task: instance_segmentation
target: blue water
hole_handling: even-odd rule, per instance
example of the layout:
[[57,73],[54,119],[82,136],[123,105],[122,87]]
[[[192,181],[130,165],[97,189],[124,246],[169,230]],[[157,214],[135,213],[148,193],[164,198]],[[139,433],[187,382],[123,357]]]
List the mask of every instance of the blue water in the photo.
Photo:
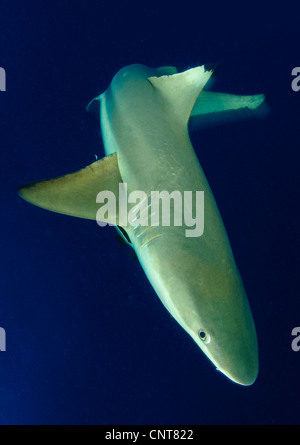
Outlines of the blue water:
[[[292,68],[299,65],[299,7],[285,9],[280,3],[264,9],[261,2],[241,2],[240,6],[175,4],[174,10],[163,11],[143,1],[137,10],[123,1],[109,5],[93,0],[65,3],[54,0],[44,3],[29,1],[0,2],[0,66],[6,70],[7,92],[0,92],[1,213],[0,326],[6,330],[6,351],[0,354],[0,424],[299,424],[299,387],[300,353],[291,349],[291,330],[300,324],[299,281],[299,140],[300,94],[291,89]],[[175,65],[181,70],[205,63],[217,63],[215,90],[240,94],[266,93],[270,110],[268,117],[223,125],[192,133],[193,144],[216,197],[249,298],[256,324],[259,342],[260,370],[256,383],[251,387],[239,387],[220,375],[160,303],[129,247],[120,245],[113,228],[99,228],[96,223],[47,212],[23,202],[14,191],[18,185],[75,171],[104,155],[99,126],[86,114],[85,107],[91,98],[105,90],[116,71],[127,64],[139,62],[150,66]]]

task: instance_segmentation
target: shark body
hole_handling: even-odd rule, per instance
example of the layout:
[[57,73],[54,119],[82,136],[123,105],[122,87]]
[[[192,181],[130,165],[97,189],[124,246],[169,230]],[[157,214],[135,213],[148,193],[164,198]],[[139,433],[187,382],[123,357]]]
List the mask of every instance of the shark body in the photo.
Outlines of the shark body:
[[[148,198],[152,191],[204,192],[204,233],[200,236],[186,237],[187,224],[165,226],[161,224],[143,226],[137,219],[136,224],[128,225],[123,227],[149,280],[163,304],[182,327],[194,340],[219,371],[233,381],[242,385],[253,385],[258,373],[258,352],[255,326],[243,283],[234,259],[226,231],[209,185],[191,144],[188,131],[188,123],[191,116],[245,108],[256,109],[264,100],[263,95],[249,96],[238,96],[202,91],[211,74],[203,65],[180,73],[173,67],[150,68],[143,65],[131,65],[122,69],[116,74],[107,90],[88,105],[88,111],[100,102],[99,116],[106,157],[77,172],[58,178],[31,184],[20,188],[19,193],[26,200],[41,207],[57,212],[95,220],[97,209],[96,196],[100,190],[110,190],[119,198],[119,183],[127,183],[128,193],[141,189]],[[143,209],[149,216],[153,210],[148,203]],[[121,226],[117,212],[112,223]],[[132,202],[130,210],[134,210],[137,206]]]

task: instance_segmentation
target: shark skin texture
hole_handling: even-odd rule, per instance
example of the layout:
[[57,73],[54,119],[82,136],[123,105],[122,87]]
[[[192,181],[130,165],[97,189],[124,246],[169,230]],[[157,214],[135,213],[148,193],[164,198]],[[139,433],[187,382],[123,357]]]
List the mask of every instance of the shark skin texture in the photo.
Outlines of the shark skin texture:
[[[20,196],[29,202],[43,208],[68,215],[95,220],[99,211],[106,204],[97,198],[100,192],[111,192],[118,203],[124,190],[121,186],[126,185],[126,196],[141,190],[145,198],[141,201],[128,201],[127,211],[134,215],[130,224],[117,207],[102,221],[116,226],[133,248],[142,267],[154,289],[164,306],[196,343],[216,368],[232,381],[243,386],[253,385],[258,375],[258,349],[256,331],[249,303],[215,199],[190,141],[188,126],[190,119],[226,114],[230,111],[250,110],[250,114],[261,106],[264,100],[264,95],[240,96],[203,90],[212,74],[204,65],[178,73],[175,67],[150,68],[140,64],[125,66],[116,74],[107,90],[89,103],[87,110],[96,114],[100,123],[106,156],[81,170],[61,177],[29,184],[18,189]],[[164,225],[160,216],[156,225],[148,223],[154,213],[150,198],[152,191],[178,192],[182,197],[185,192],[202,192],[204,197],[203,216],[204,230],[198,235],[192,234],[191,228],[183,217],[181,226],[174,223],[175,203],[170,199],[170,224]],[[141,223],[141,213],[147,217],[148,225]],[[192,211],[198,210],[193,203]]]

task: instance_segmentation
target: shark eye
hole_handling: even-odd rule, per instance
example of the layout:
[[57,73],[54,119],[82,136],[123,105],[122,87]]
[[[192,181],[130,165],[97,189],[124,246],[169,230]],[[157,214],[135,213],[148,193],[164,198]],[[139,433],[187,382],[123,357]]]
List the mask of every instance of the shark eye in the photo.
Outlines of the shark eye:
[[203,329],[201,329],[198,331],[198,335],[201,340],[206,344],[210,343],[210,337],[208,333]]

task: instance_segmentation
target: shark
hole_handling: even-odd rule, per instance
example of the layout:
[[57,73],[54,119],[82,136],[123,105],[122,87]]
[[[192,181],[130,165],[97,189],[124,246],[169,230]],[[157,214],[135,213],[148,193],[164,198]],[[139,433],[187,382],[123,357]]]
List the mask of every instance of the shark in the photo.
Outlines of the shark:
[[[259,365],[257,335],[252,313],[242,279],[235,261],[226,230],[211,189],[191,143],[189,124],[194,117],[200,119],[223,114],[229,111],[250,110],[250,114],[264,103],[264,94],[244,96],[211,91],[207,88],[213,70],[204,65],[178,72],[177,68],[170,66],[152,68],[142,64],[132,64],[121,69],[116,73],[107,89],[88,104],[87,110],[95,114],[100,123],[105,156],[80,170],[56,178],[31,183],[19,188],[18,193],[25,200],[44,209],[64,214],[114,225],[133,248],[144,271],[157,295],[167,310],[195,342],[219,372],[238,385],[251,386],[257,378]],[[179,207],[175,207],[174,191],[181,196],[185,191],[202,193],[202,205],[200,209],[203,220],[203,230],[188,237],[186,230],[191,227],[183,219],[182,224],[176,224],[173,218]],[[156,219],[156,224],[144,224],[140,215],[153,216],[153,204],[148,199],[154,191],[169,193],[170,217],[169,224],[163,224],[161,216]],[[117,206],[106,207],[109,199],[98,198],[101,192],[107,192],[117,200],[124,199],[123,195],[134,194],[126,209],[132,216],[129,223]],[[139,199],[133,199],[136,191],[143,192]],[[197,202],[191,202],[191,212],[195,212]],[[100,218],[95,217],[101,208],[105,210]]]

